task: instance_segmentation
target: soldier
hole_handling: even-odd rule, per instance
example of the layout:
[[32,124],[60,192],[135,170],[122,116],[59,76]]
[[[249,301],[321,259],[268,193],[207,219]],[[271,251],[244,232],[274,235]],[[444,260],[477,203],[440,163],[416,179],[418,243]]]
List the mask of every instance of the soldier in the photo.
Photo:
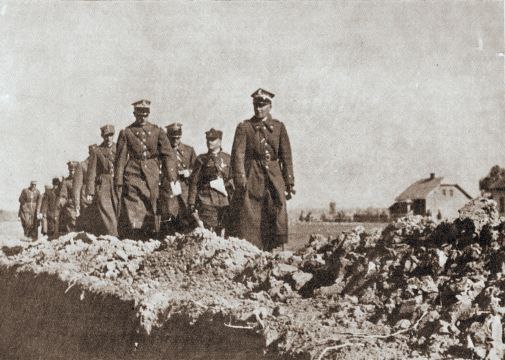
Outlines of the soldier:
[[94,197],[94,203],[96,211],[93,221],[94,227],[92,231],[95,235],[100,235],[104,234],[117,236],[117,196],[114,187],[114,163],[116,155],[116,145],[113,141],[115,130],[113,125],[106,125],[101,128],[101,135],[104,141],[93,151],[89,167],[87,185],[89,200]]
[[78,164],[74,175],[72,189],[73,187],[73,200],[75,204],[77,215],[76,229],[79,231],[83,231],[92,232],[93,216],[94,210],[91,208],[92,200],[88,195],[87,186],[88,170],[91,157],[94,150],[98,145],[93,144],[88,147],[88,157],[83,161]]
[[117,193],[121,199],[120,203],[118,221],[118,231],[120,236],[131,238],[145,238],[159,232],[160,220],[157,210],[157,204],[159,193],[160,169],[160,161],[162,174],[171,182],[177,181],[176,156],[163,130],[157,126],[147,121],[150,111],[150,100],[141,100],[132,104],[134,108],[134,114],[136,121],[120,132],[117,145],[114,180]]
[[58,234],[63,235],[76,230],[77,212],[73,197],[73,182],[78,163],[77,161],[69,161],[67,164],[69,175],[68,177],[64,178],[60,186],[58,206],[59,215],[58,228]]
[[260,248],[269,251],[287,242],[288,238],[288,229],[286,203],[295,192],[291,150],[288,134],[283,123],[272,118],[270,114],[274,94],[259,88],[252,96],[255,115],[250,119],[243,121],[237,126],[232,149],[231,162],[232,172],[236,191],[232,202],[231,211],[235,217],[232,222],[233,226],[229,234],[246,239]]
[[47,187],[44,193],[42,198],[41,211],[43,220],[46,224],[46,233],[43,235],[47,235],[49,240],[57,236],[58,218],[59,215],[58,210],[59,188],[60,182],[58,178],[52,178],[52,187]]
[[178,179],[181,189],[181,195],[173,196],[169,182],[164,178],[162,178],[160,193],[160,203],[164,232],[171,233],[175,231],[182,232],[189,230],[190,226],[194,221],[188,209],[188,195],[189,181],[196,159],[196,155],[194,148],[181,142],[182,130],[182,124],[178,123],[174,123],[166,126],[168,139],[177,156],[177,167]]
[[229,197],[233,188],[233,184],[230,174],[230,155],[222,151],[221,145],[222,139],[222,131],[216,130],[212,127],[206,134],[208,152],[197,157],[194,170],[190,182],[188,202],[192,213],[201,221],[206,228],[212,229],[219,234],[224,228],[224,217],[229,205]]
[[29,187],[22,190],[19,198],[20,208],[19,206],[18,217],[20,218],[23,228],[25,236],[31,238],[35,241],[38,237],[38,225],[39,215],[41,204],[41,196],[39,191],[36,186],[37,182],[32,180]]

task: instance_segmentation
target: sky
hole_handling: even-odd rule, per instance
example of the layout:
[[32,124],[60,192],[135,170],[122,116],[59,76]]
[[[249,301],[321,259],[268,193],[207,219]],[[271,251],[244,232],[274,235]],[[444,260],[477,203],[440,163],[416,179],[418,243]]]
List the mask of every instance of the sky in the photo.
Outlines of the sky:
[[360,1],[314,2],[0,2],[0,127],[3,136],[0,145],[0,209],[17,210],[19,192],[34,178],[40,190],[55,176],[66,175],[66,161],[86,159],[88,145],[101,142],[99,126],[113,123],[117,133],[133,121],[131,102],[145,98],[152,101],[150,121],[162,127],[176,121],[183,123],[183,141],[201,153],[205,151],[205,131],[212,127],[223,130],[223,149],[230,153],[236,124],[253,115],[250,94],[260,87],[275,93],[271,115],[285,123],[293,150],[296,195],[287,208],[324,207],[333,200],[339,208],[378,206],[387,208],[408,185],[433,173],[461,186],[473,196],[478,195],[478,182],[494,164],[505,166],[504,75],[504,13],[502,1]]

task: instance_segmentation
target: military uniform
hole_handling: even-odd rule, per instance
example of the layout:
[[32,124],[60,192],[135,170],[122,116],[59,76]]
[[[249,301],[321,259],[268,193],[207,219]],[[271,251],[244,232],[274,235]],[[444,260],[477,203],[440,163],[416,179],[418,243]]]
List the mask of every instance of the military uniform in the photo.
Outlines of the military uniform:
[[94,210],[91,206],[93,202],[87,199],[88,192],[87,187],[88,172],[90,160],[93,152],[97,145],[89,145],[89,155],[87,159],[79,163],[76,169],[73,180],[73,198],[76,208],[80,214],[77,219],[76,228],[79,231],[83,231],[92,232]]
[[[188,201],[190,208],[197,210],[199,219],[201,220],[206,228],[214,229],[218,234],[224,226],[225,218],[229,204],[229,196],[233,190],[233,183],[230,174],[230,155],[222,151],[214,153],[209,150],[207,153],[198,155],[190,182]],[[217,138],[222,136],[222,132],[214,129],[206,131],[207,139]],[[224,187],[215,186],[215,181],[222,181],[221,183]]]
[[[121,202],[118,220],[118,227],[119,235],[123,237],[143,237],[150,236],[155,232],[159,231],[159,221],[157,205],[159,194],[160,170],[160,160],[162,174],[170,180],[175,180],[177,176],[176,167],[176,156],[168,141],[167,136],[161,128],[145,120],[144,122],[135,122],[120,132],[117,145],[114,180],[116,186],[121,187]],[[149,111],[150,101],[143,100],[132,104],[136,111]]]
[[[170,233],[176,231],[184,232],[190,228],[190,224],[194,221],[188,209],[188,194],[190,177],[193,170],[196,159],[196,154],[194,148],[182,143],[173,147],[177,158],[177,168],[178,178],[181,188],[181,195],[173,196],[169,180],[162,177],[160,192],[160,210],[161,210],[164,232]],[[178,123],[174,123],[167,126],[167,135],[168,139],[173,138],[180,138],[182,135],[182,124]]]
[[[104,142],[93,151],[89,167],[89,173],[87,186],[89,195],[94,196],[94,207],[96,211],[93,222],[94,226],[92,232],[98,235],[104,234],[118,236],[117,225],[117,208],[118,204],[117,197],[114,186],[114,163],[116,155],[116,144],[112,143],[110,147]],[[114,134],[114,127],[111,125],[107,125],[101,128],[102,136],[112,134]]]
[[77,216],[77,212],[73,196],[73,187],[75,172],[78,165],[78,161],[72,161],[67,163],[70,174],[62,181],[59,194],[59,212],[58,235],[63,235],[76,230]]
[[[39,191],[36,187],[32,189],[28,188],[23,189],[20,195],[19,200],[20,205],[18,215],[20,217],[24,232],[24,235],[33,239],[37,239],[38,235],[38,220],[37,218],[40,211],[41,203],[41,196]],[[36,185],[36,183],[32,181],[31,186]]]
[[[261,120],[254,117],[240,123],[236,128],[231,157],[231,165],[236,189],[231,211],[234,217],[232,221],[233,226],[229,233],[235,236],[246,239],[260,248],[270,250],[288,241],[288,224],[285,191],[290,192],[294,185],[294,181],[291,150],[288,134],[283,123],[274,119],[268,114],[266,118]],[[273,94],[260,89],[251,96],[269,101],[273,98]]]
[[43,231],[43,234],[48,236],[49,240],[55,237],[57,233],[58,219],[59,211],[58,213],[58,209],[59,191],[58,193],[59,182],[57,178],[53,179],[53,184],[52,188],[47,187],[42,197],[41,212],[43,216],[43,220],[45,224],[45,231]]

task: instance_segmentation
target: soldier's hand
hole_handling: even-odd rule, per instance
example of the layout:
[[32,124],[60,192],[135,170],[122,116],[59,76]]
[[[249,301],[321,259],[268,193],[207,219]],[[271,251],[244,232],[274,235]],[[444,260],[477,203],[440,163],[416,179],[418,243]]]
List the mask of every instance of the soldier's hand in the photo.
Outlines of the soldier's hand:
[[93,196],[91,195],[87,195],[86,197],[87,201],[91,202],[93,200]]
[[294,188],[294,185],[287,185],[286,188],[286,192],[285,190],[286,195],[286,199],[289,200],[293,197],[292,196],[296,194],[296,192]]
[[37,213],[37,219],[40,220],[44,217],[43,216],[40,212],[38,215]]
[[80,208],[78,207],[77,206],[75,210],[76,212],[76,217],[79,217],[80,215]]
[[247,189],[247,181],[243,180],[244,181],[237,181],[236,184],[236,188],[237,190],[245,192]]

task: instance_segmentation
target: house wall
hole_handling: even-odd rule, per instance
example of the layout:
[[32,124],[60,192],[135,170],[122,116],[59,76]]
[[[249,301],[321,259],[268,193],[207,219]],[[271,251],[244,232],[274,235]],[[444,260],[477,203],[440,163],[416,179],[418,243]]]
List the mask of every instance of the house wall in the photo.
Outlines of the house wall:
[[427,196],[426,203],[426,211],[430,211],[433,217],[436,217],[439,211],[439,209],[443,219],[453,219],[459,216],[458,210],[464,206],[470,199],[455,186],[451,185],[441,185],[435,189]]
[[496,201],[498,210],[500,214],[501,215],[505,215],[505,190],[501,190],[493,189],[494,190],[490,190],[491,196],[495,201]]

